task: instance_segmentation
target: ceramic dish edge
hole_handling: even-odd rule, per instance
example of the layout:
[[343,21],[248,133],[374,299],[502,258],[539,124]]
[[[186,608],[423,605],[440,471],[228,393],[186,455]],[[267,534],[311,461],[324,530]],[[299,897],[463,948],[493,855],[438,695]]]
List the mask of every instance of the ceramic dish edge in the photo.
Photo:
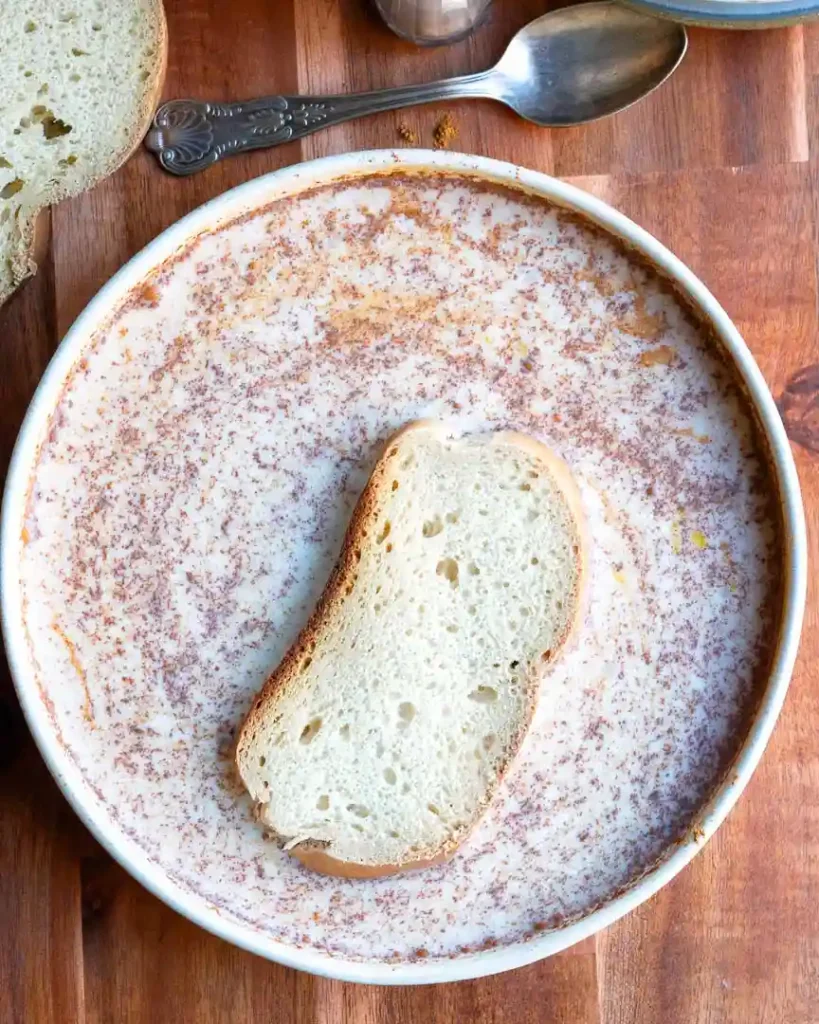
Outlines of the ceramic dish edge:
[[[345,154],[289,167],[250,181],[214,199],[171,226],[122,267],[94,297],[69,330],[50,363],[34,395],[15,445],[6,483],[0,526],[0,580],[2,629],[14,683],[29,726],[48,767],[75,811],[100,842],[140,883],[181,914],[229,942],[285,965],[341,980],[385,984],[423,984],[471,979],[526,965],[560,951],[605,928],[652,896],[687,864],[724,820],[752,775],[769,738],[783,702],[797,652],[806,592],[807,561],[804,515],[794,461],[775,403],[749,350],[722,307],[687,267],[647,232],[597,198],[557,179],[503,162],[476,156],[420,150],[382,151]],[[746,739],[736,759],[732,776],[708,801],[698,822],[697,837],[676,847],[665,859],[621,894],[573,924],[520,943],[457,958],[394,964],[340,959],[315,949],[293,947],[230,919],[205,900],[174,882],[110,819],[55,736],[30,667],[21,621],[21,590],[17,565],[19,533],[31,466],[61,385],[87,338],[140,280],[194,237],[278,197],[322,183],[375,172],[428,170],[470,174],[530,191],[562,207],[572,209],[614,234],[660,269],[704,315],[735,362],[768,442],[778,480],[785,534],[785,572],[782,624],[769,681]]]

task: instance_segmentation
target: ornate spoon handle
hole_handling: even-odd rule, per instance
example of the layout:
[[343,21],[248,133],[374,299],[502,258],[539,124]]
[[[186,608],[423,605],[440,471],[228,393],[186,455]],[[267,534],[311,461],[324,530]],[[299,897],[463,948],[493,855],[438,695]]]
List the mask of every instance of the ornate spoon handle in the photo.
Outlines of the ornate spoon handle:
[[167,171],[179,175],[188,175],[209,166],[225,156],[252,149],[268,147],[301,138],[324,127],[369,114],[439,100],[466,97],[496,97],[491,87],[492,71],[430,83],[341,96],[272,96],[239,103],[216,103],[186,99],[170,101],[159,108],[145,140],[146,147],[153,152]]

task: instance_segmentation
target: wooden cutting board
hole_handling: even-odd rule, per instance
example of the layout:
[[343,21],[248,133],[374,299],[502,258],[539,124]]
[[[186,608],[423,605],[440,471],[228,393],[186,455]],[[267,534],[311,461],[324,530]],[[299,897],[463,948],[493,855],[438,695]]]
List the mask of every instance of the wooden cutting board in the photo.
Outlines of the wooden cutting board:
[[[47,773],[27,732],[4,663],[0,669],[0,1023],[167,1024],[239,1021],[284,1024],[451,1024],[455,1022],[621,1024],[811,1024],[819,1020],[819,591],[812,581],[800,660],[780,723],[755,777],[728,821],[691,866],[650,902],[596,938],[530,968],[480,981],[422,989],[368,988],[321,980],[265,962],[202,932],[149,895],[107,856],[79,823]],[[817,335],[817,231],[819,223],[819,26],[746,34],[692,31],[689,56],[671,82],[643,104],[611,120],[562,132],[538,129],[489,103],[452,104],[459,135],[452,148],[498,157],[566,178],[606,199],[660,238],[710,286],[744,334],[784,411],[802,480],[815,565],[819,541],[819,339]],[[0,472],[4,472],[27,402],[60,338],[91,296],[123,262],[171,223],[209,198],[248,178],[296,161],[356,149],[404,146],[397,129],[402,120],[426,147],[443,108],[428,107],[347,124],[280,148],[230,160],[190,180],[170,178],[142,151],[112,178],[50,212],[50,247],[39,272],[0,312]],[[490,20],[469,41],[428,52],[394,39],[360,0],[169,0],[170,58],[166,95],[226,99],[268,94],[369,89],[477,70],[498,56],[512,32],[547,7],[536,0],[496,0]]]

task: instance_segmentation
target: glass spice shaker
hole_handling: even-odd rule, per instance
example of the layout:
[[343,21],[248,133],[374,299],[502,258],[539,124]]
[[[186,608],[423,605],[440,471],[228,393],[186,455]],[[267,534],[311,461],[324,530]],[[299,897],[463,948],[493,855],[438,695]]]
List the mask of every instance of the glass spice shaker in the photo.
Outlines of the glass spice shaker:
[[387,25],[399,36],[421,45],[436,45],[455,41],[469,34],[484,17],[492,0],[375,0],[375,5]]

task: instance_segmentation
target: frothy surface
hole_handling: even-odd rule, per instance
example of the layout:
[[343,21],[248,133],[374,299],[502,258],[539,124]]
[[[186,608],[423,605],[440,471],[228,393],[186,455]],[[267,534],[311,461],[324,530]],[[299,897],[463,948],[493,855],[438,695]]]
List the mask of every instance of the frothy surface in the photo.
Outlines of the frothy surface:
[[[160,268],[96,338],[69,376],[33,474],[20,558],[26,619],[41,689],[64,745],[112,816],[175,881],[279,940],[370,960],[444,956],[524,938],[595,907],[640,873],[686,830],[735,751],[758,688],[778,608],[774,581],[781,562],[768,478],[741,393],[704,333],[656,277],[581,220],[513,191],[461,177],[369,177],[316,189],[199,238],[182,257]],[[312,876],[263,838],[231,769],[232,736],[256,692],[303,625],[335,561],[348,518],[385,438],[408,420],[441,417],[462,430],[509,428],[533,434],[565,457],[579,481],[591,538],[588,611],[576,645],[549,676],[521,764],[466,847],[442,868],[367,883]]]

